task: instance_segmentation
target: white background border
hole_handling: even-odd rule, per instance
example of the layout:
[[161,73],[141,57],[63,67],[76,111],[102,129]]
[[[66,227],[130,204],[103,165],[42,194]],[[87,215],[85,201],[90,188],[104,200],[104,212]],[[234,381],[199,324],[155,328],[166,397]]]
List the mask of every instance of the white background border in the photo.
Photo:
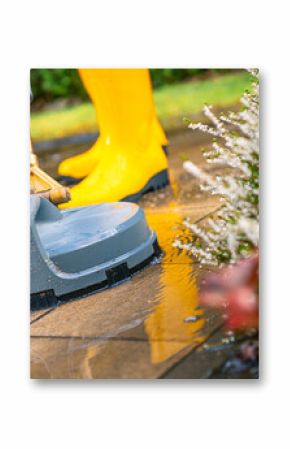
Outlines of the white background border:
[[[179,448],[191,446],[206,448],[252,448],[267,444],[281,449],[289,446],[289,301],[289,186],[290,176],[289,153],[289,14],[286,1],[267,2],[249,1],[161,1],[149,2],[125,1],[49,1],[7,2],[1,9],[1,177],[1,323],[1,391],[0,402],[2,411],[0,441],[1,447],[60,448],[116,447],[133,448]],[[262,86],[261,130],[262,134],[262,197],[261,364],[261,381],[169,381],[115,382],[53,381],[41,382],[29,380],[28,221],[29,67],[74,67],[260,67]]]

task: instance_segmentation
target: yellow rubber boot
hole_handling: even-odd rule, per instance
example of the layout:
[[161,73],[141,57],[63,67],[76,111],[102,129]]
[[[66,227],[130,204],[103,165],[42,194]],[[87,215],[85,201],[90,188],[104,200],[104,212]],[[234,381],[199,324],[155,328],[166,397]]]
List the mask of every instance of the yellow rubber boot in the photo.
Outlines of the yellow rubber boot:
[[[89,175],[79,184],[71,189],[71,201],[61,207],[74,207],[88,205],[108,201],[118,201],[124,199],[131,201],[137,201],[143,193],[149,190],[160,188],[168,183],[168,163],[160,142],[160,135],[154,126],[155,113],[149,71],[144,69],[81,69],[80,73],[85,86],[90,92],[97,111],[100,133],[101,137],[98,144],[98,158],[97,163]],[[90,88],[94,83],[94,89]]]
[[[89,150],[79,155],[68,158],[61,162],[58,168],[59,175],[78,179],[82,179],[90,174],[90,173],[98,162],[101,156],[101,151],[104,145],[103,146],[102,135],[98,139],[95,143]],[[94,69],[90,70],[78,70],[83,81],[83,83],[96,109],[97,106],[95,101],[98,97],[98,69]],[[153,130],[156,139],[164,148],[169,143],[154,110]],[[101,116],[102,112],[103,111],[99,111]],[[141,96],[139,101],[142,101]],[[138,95],[142,95],[142,91],[141,93]]]

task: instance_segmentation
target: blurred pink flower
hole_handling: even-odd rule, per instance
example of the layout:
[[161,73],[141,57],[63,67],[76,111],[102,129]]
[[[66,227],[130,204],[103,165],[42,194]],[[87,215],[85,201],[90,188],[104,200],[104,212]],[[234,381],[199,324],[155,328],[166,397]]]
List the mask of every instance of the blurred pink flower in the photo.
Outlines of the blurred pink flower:
[[258,278],[259,280],[258,270],[259,260],[258,253],[240,260],[235,264],[226,266],[218,271],[207,275],[201,280],[200,295],[201,305],[205,307],[215,308],[224,310],[226,319],[225,323],[226,327],[233,330],[235,329],[258,328]]

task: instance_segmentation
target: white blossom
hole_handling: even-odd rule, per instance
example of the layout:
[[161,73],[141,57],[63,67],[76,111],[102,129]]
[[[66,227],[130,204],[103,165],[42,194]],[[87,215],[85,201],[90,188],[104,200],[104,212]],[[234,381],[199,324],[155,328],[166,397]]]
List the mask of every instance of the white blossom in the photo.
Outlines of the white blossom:
[[249,244],[256,247],[259,242],[259,211],[257,202],[259,191],[259,100],[258,71],[250,68],[250,72],[254,78],[251,92],[245,92],[240,100],[243,106],[241,112],[232,112],[215,115],[211,106],[204,106],[204,114],[209,119],[213,126],[200,123],[189,123],[189,129],[202,131],[214,137],[211,148],[203,154],[206,160],[212,164],[223,165],[235,170],[231,175],[221,175],[213,177],[190,161],[183,162],[184,169],[199,180],[201,189],[222,197],[223,201],[217,218],[210,217],[202,226],[193,224],[188,220],[183,221],[184,226],[191,231],[193,238],[192,243],[184,243],[177,239],[173,246],[187,251],[197,258],[201,264],[216,265],[222,260],[221,256],[227,255],[229,261],[234,261],[240,256],[242,245]]

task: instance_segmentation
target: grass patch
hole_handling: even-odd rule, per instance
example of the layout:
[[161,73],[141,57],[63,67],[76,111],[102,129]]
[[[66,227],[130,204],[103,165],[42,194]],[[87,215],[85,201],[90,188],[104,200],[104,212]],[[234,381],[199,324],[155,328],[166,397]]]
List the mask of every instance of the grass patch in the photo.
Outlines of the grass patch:
[[[167,130],[178,127],[184,126],[182,119],[193,115],[200,112],[205,103],[211,104],[216,107],[227,107],[237,102],[246,88],[250,88],[250,75],[246,72],[238,72],[240,73],[227,74],[211,79],[190,82],[164,86],[154,90],[154,99],[158,116]],[[97,131],[97,123],[94,108],[91,103],[84,103],[84,104],[61,110],[37,112],[31,115],[31,135],[33,140],[36,141],[49,139],[82,133]]]

